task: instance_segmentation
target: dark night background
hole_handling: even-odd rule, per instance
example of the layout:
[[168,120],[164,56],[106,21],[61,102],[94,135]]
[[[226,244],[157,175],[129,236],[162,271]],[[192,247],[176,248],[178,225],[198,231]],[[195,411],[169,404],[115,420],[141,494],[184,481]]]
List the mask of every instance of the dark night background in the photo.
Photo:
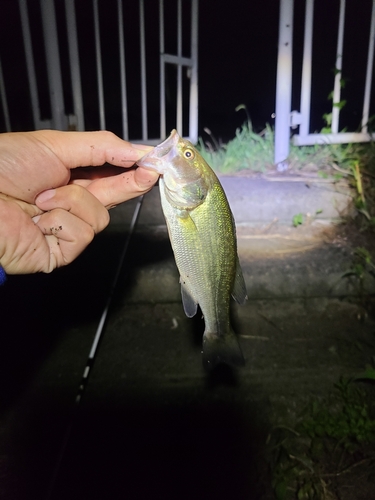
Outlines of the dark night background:
[[[260,131],[266,123],[273,123],[272,115],[274,111],[278,33],[279,0],[266,0],[259,2],[200,0],[199,5],[199,135],[206,126],[218,137],[229,139],[246,118],[244,111],[235,112],[235,107],[240,104],[246,105],[255,129]],[[340,128],[357,129],[361,119],[371,7],[371,0],[347,0],[343,71],[346,84],[341,96],[348,101],[341,115]],[[33,129],[31,116],[17,1],[2,0],[0,4],[0,50],[13,130]],[[311,132],[319,130],[324,126],[322,115],[331,111],[328,96],[333,87],[339,5],[339,0],[315,0],[315,12]],[[120,114],[120,89],[118,61],[116,4],[113,0],[99,3],[107,128],[121,135]],[[92,2],[87,0],[79,0],[76,5],[86,128],[90,130],[99,128],[94,47]],[[124,3],[125,41],[130,132],[131,139],[141,136],[139,45],[138,25],[139,13],[138,0]],[[145,1],[146,40],[149,122],[149,137],[158,137],[159,89],[158,1]],[[49,117],[48,91],[45,68],[38,3],[29,1],[34,52],[36,61],[42,117]],[[304,14],[304,2],[296,0],[294,18],[294,68],[292,109],[299,109],[299,86],[301,69]],[[165,0],[166,29],[166,52],[173,52],[176,45],[176,1]],[[64,81],[69,82],[63,1],[55,1],[61,41],[61,59]],[[167,70],[167,128],[173,128],[176,70],[170,65]],[[183,1],[183,24],[185,36],[190,31],[190,1]],[[71,95],[67,89],[65,95],[66,110],[71,113]],[[189,55],[188,35],[183,44],[184,55]],[[188,81],[185,77],[184,92],[188,90]],[[0,130],[5,129],[1,117]]]
[[[126,492],[128,476],[136,494],[132,498],[201,498],[200,484],[208,484],[203,498],[250,499],[249,493],[257,479],[253,474],[259,464],[254,461],[265,435],[263,396],[251,381],[255,393],[233,395],[237,382],[235,377],[222,387],[223,403],[211,387],[202,386],[202,392],[183,390],[176,383],[176,392],[161,393],[151,384],[144,394],[138,391],[145,373],[148,378],[149,359],[141,354],[145,340],[135,327],[144,310],[131,307],[135,319],[126,319],[131,334],[128,353],[109,338],[108,351],[101,350],[101,360],[95,364],[96,381],[90,378],[92,404],[87,398],[80,417],[75,421],[59,476],[63,498],[117,498],[115,489],[124,463],[129,465],[120,482]],[[0,483],[8,474],[12,491],[25,486],[26,495],[16,499],[43,498],[29,493],[28,484],[47,486],[70,418],[70,410],[98,321],[111,289],[111,284],[126,235],[121,221],[121,232],[101,234],[81,258],[66,269],[47,275],[10,277],[4,291],[0,364],[5,374],[0,381],[0,418],[31,385],[31,391],[18,407],[12,434],[17,473],[14,485],[0,441]],[[205,137],[204,128],[208,127],[218,139],[229,140],[246,118],[244,111],[235,112],[236,105],[245,104],[255,129],[260,132],[266,123],[274,124],[279,0],[221,2],[217,0],[199,0],[199,134]],[[341,96],[348,101],[341,115],[340,128],[357,129],[361,120],[371,7],[373,0],[347,0],[343,74],[347,82]],[[17,0],[0,0],[0,51],[13,131],[33,128]],[[331,111],[328,95],[333,88],[339,0],[315,0],[315,14],[311,132],[324,127],[322,115]],[[116,8],[116,0],[99,0],[107,129],[121,135],[120,94]],[[86,130],[99,128],[94,46],[92,0],[76,0]],[[130,139],[138,139],[141,133],[138,0],[124,0],[125,39],[129,106]],[[158,0],[145,0],[149,129],[149,138],[158,137],[159,87]],[[49,117],[48,89],[38,0],[28,0],[42,117]],[[146,237],[133,237],[127,266],[142,267],[154,262],[160,264],[172,254],[168,240]],[[302,56],[304,1],[295,0],[293,109],[299,109],[299,90]],[[176,44],[176,0],[165,0],[166,24],[166,51],[174,53]],[[56,0],[63,77],[65,84],[69,82],[63,0]],[[167,73],[167,128],[173,128],[176,71],[170,66]],[[141,361],[133,373],[134,380],[140,378],[139,387],[121,378],[126,362],[123,353],[130,359]],[[130,287],[133,279],[125,266],[118,289]],[[189,0],[183,0],[185,33],[190,25]],[[67,89],[64,95],[67,113],[72,113],[72,97]],[[76,488],[75,479],[80,481],[83,493],[76,489],[66,496],[62,488]],[[184,480],[178,484],[179,497],[174,496],[173,476]],[[167,478],[159,496],[148,492],[159,488],[160,478]],[[264,360],[272,377],[278,377],[275,365]],[[122,299],[115,299],[114,316],[123,305]],[[183,44],[184,55],[190,55],[187,36]],[[323,372],[314,357],[312,371]],[[313,258],[313,269],[322,266],[321,259]],[[6,130],[0,110],[0,132]],[[62,382],[55,382],[56,373],[63,373]],[[38,385],[39,369],[46,379]],[[323,351],[330,355],[331,339]],[[306,390],[318,380],[312,376]],[[178,351],[176,362],[186,357]],[[116,349],[117,365],[112,354]],[[104,489],[95,490],[97,483]],[[375,110],[373,101],[370,116]]]

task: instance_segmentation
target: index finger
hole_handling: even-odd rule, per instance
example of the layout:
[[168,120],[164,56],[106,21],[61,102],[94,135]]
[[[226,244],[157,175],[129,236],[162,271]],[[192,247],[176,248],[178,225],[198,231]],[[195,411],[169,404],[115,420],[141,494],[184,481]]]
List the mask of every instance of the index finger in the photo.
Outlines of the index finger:
[[52,150],[68,169],[72,169],[82,166],[98,166],[107,163],[122,167],[128,167],[132,165],[145,154],[149,150],[153,148],[149,146],[134,144],[121,139],[111,132],[107,131],[83,132],[66,132],[50,130],[34,132],[40,134],[40,138],[44,144]]
[[105,131],[93,132],[71,132],[48,130],[29,132],[17,132],[0,134],[0,183],[2,192],[29,203],[33,203],[37,195],[45,190],[66,185],[69,181],[71,169],[81,166],[99,166],[107,162],[120,167],[130,167],[149,150],[149,146],[135,145],[121,139],[110,132]]

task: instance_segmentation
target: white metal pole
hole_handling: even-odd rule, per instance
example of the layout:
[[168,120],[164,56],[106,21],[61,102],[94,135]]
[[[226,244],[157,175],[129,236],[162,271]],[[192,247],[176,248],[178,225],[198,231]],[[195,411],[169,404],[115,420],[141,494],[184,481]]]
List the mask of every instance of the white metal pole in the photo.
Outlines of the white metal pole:
[[190,70],[190,95],[189,118],[189,134],[190,140],[195,144],[198,140],[198,0],[192,0],[191,23],[191,52],[192,66]]
[[59,53],[57,31],[54,3],[49,0],[41,0],[41,10],[45,50],[46,54],[47,71],[48,77],[50,100],[51,106],[52,124],[54,128],[62,130],[67,130],[67,118],[65,114],[63,95],[63,91]]
[[5,126],[7,132],[11,132],[11,127],[9,113],[8,105],[6,95],[5,83],[4,81],[2,68],[1,59],[0,61],[0,94],[3,111]]
[[[182,64],[179,62],[177,65],[177,100],[176,107],[177,105],[176,114],[176,126],[177,130],[181,136],[183,135],[182,124]],[[178,58],[182,58],[182,15],[181,0],[178,0],[177,7],[177,52]]]
[[145,40],[144,12],[144,0],[139,0],[140,16],[140,43],[141,65],[141,88],[142,110],[142,140],[145,141],[148,139],[147,106],[147,100],[146,63]]
[[94,26],[95,45],[96,59],[97,77],[98,91],[99,111],[100,129],[104,131],[106,127],[105,118],[104,94],[103,85],[103,80],[102,63],[101,54],[100,31],[99,19],[98,4],[98,0],[93,0]]
[[293,135],[293,143],[298,146],[310,145],[319,144],[337,144],[360,143],[368,142],[371,140],[375,140],[375,133],[370,134],[368,133],[347,133],[342,132],[335,134],[329,133],[313,134],[303,137],[299,135]]
[[338,36],[337,45],[336,64],[335,71],[336,71],[334,83],[333,97],[332,118],[332,123],[331,128],[333,134],[338,133],[340,108],[339,108],[341,89],[342,66],[344,35],[345,7],[346,0],[340,0],[340,10],[339,15]]
[[128,117],[127,97],[126,76],[125,48],[124,34],[123,11],[122,4],[122,0],[117,0],[118,14],[119,45],[120,69],[121,93],[122,122],[123,137],[125,140],[129,140]]
[[369,107],[370,103],[372,80],[373,68],[374,51],[375,39],[375,0],[373,0],[370,31],[368,53],[368,57],[366,75],[366,79],[365,88],[363,109],[362,120],[362,132],[365,133],[368,131]]
[[304,43],[301,89],[301,110],[302,120],[300,126],[299,132],[301,136],[308,136],[310,129],[310,119],[311,97],[311,86],[312,64],[312,52],[313,30],[314,8],[314,0],[306,0]]
[[67,26],[68,44],[70,64],[71,82],[73,97],[74,114],[77,122],[76,125],[78,131],[85,131],[82,91],[80,69],[77,29],[74,0],[65,0],[66,22]]
[[19,5],[22,31],[26,62],[27,71],[30,93],[33,120],[35,129],[41,129],[40,110],[37,86],[35,69],[32,45],[27,6],[27,0],[19,0]]
[[166,136],[166,114],[165,91],[165,66],[164,53],[165,49],[164,42],[164,4],[163,0],[159,0],[159,41],[160,63],[160,136],[163,140]]
[[275,153],[274,160],[277,167],[278,171],[286,170],[287,166],[286,160],[289,154],[290,132],[291,95],[292,79],[292,45],[293,23],[293,12],[294,0],[280,0],[279,32],[278,56],[277,69],[276,96],[275,142]]

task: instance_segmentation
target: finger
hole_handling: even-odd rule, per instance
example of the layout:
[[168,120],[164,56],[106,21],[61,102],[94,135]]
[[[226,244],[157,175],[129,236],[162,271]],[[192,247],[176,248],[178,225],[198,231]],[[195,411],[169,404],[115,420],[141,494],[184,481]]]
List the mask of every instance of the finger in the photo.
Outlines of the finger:
[[70,170],[80,166],[97,166],[102,165],[107,162],[113,165],[127,167],[131,166],[147,152],[151,147],[144,145],[130,143],[121,139],[111,132],[106,131],[88,132],[65,132],[49,130],[38,131],[43,142],[51,148],[58,157]]
[[45,211],[50,211],[58,208],[63,209],[82,220],[87,224],[91,226],[95,233],[102,231],[109,224],[109,215],[107,210],[97,198],[82,186],[70,184],[59,188],[45,191],[38,196],[36,200],[36,205],[41,209]]
[[0,165],[0,177],[1,191],[26,202],[33,203],[37,195],[44,190],[68,184],[70,179],[71,169],[81,166],[99,166],[107,162],[120,167],[130,167],[151,148],[143,145],[134,145],[121,139],[110,132],[105,131],[93,132],[66,132],[50,130],[39,130],[41,131],[5,133],[1,135],[0,154],[2,161]]
[[37,215],[42,213],[42,209],[41,211],[37,206],[23,201],[3,193],[0,193],[0,199],[5,201],[14,203],[20,207],[25,213],[31,217],[33,217]]
[[45,236],[49,249],[49,256],[45,262],[42,270],[45,272],[50,272],[54,269],[68,264],[78,257],[82,252],[91,242],[95,236],[95,232],[92,226],[75,215],[62,209],[55,209],[41,215],[33,220]]
[[85,179],[74,180],[73,183],[77,185],[83,186],[99,200],[105,207],[109,208],[128,200],[141,195],[149,191],[157,181],[159,176],[156,172],[147,170],[141,167],[127,171],[119,175],[89,181]]
[[49,255],[49,251],[43,233],[35,225],[27,212],[21,209],[18,203],[6,201],[0,198],[0,224],[2,235],[0,239],[0,252],[1,264],[8,274],[16,274],[33,273],[43,271],[43,265],[46,259]]

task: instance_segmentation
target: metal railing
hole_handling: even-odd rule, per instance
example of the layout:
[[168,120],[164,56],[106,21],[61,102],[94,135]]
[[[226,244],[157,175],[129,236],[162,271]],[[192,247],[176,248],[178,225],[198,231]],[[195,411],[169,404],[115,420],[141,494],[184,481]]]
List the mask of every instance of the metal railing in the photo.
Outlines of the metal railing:
[[[109,4],[100,0],[88,0],[77,2],[73,0],[65,0],[63,6],[63,16],[53,0],[39,0],[39,4],[26,0],[18,0],[19,20],[21,27],[28,85],[22,90],[28,93],[34,129],[45,128],[83,130],[110,128],[114,119],[108,121],[108,116],[115,109],[116,133],[135,142],[155,144],[164,139],[169,132],[168,127],[178,129],[180,133],[195,143],[198,138],[198,0],[192,0],[188,3],[176,0],[177,16],[172,19],[168,16],[168,23],[174,23],[176,27],[174,32],[169,29],[168,36],[176,38],[176,53],[166,53],[165,48],[166,35],[165,30],[166,15],[163,0],[158,2],[159,15],[147,23],[147,9],[152,5],[142,0],[127,2],[117,0],[117,4]],[[42,28],[47,82],[42,83],[49,92],[41,93],[41,77],[37,70],[41,63],[41,54],[35,50],[33,27],[30,23],[30,12],[33,8],[39,16]],[[6,89],[13,87],[1,62],[0,49],[0,108],[3,125],[6,131],[12,131],[13,115],[8,104],[9,94]],[[82,43],[83,22],[77,10],[84,2],[89,15],[83,21],[89,23],[92,17],[91,32],[84,33],[92,38],[89,48],[90,54],[85,52],[87,45]],[[109,34],[103,26],[103,4],[106,9],[115,7],[116,26]],[[114,96],[105,74],[109,58],[114,67],[113,73],[118,93]],[[85,70],[86,59],[94,59],[95,75],[89,82],[82,77]],[[158,34],[159,42],[159,53],[149,54],[151,30],[154,37]],[[131,24],[124,25],[130,2],[133,10],[138,7],[138,25],[133,15]],[[132,56],[132,69],[128,72],[128,58],[130,51],[127,46],[130,37],[139,57]],[[176,80],[166,78],[166,65],[172,65],[177,73]],[[41,99],[49,102],[50,117],[41,111]],[[155,82],[160,86],[159,103],[155,103],[155,92],[150,91],[151,86],[155,87]],[[189,39],[189,56],[183,53],[183,40]],[[151,58],[159,58],[159,64],[149,68]],[[133,89],[137,88],[137,96],[129,95],[129,82]],[[63,62],[69,69],[69,77],[62,73]],[[141,126],[133,127],[134,115]],[[67,106],[66,95],[70,95],[71,105]],[[111,38],[112,50],[108,49],[108,38]],[[154,122],[158,123],[159,133],[155,132]],[[155,32],[154,25],[158,20],[159,28]],[[20,44],[19,40],[10,40],[10,48],[13,42]],[[112,52],[119,55],[114,60]],[[60,36],[62,31],[66,34],[65,38]],[[111,110],[107,104],[111,98]],[[189,92],[183,90],[188,84]],[[186,22],[185,18],[190,19],[190,25]],[[65,43],[64,52],[60,47]],[[189,7],[189,15],[184,15]],[[119,103],[114,104],[115,96]],[[150,122],[153,130],[150,134]],[[134,44],[136,38],[139,44]]]
[[300,111],[291,111],[292,79],[292,44],[293,16],[294,0],[281,0],[280,24],[279,29],[279,47],[277,81],[276,113],[275,130],[275,163],[280,171],[286,167],[285,161],[289,153],[290,135],[290,127],[299,127],[299,133],[294,135],[292,139],[296,146],[332,143],[367,142],[375,139],[375,134],[368,132],[368,126],[373,69],[375,34],[375,0],[372,0],[372,8],[368,46],[367,61],[361,125],[361,132],[339,132],[340,102],[342,75],[342,63],[345,53],[344,42],[345,30],[344,32],[346,0],[340,0],[338,23],[337,45],[335,67],[335,75],[333,85],[331,133],[310,133],[310,113],[311,109],[313,38],[314,14],[314,0],[306,0],[303,59],[301,82],[301,90]]

